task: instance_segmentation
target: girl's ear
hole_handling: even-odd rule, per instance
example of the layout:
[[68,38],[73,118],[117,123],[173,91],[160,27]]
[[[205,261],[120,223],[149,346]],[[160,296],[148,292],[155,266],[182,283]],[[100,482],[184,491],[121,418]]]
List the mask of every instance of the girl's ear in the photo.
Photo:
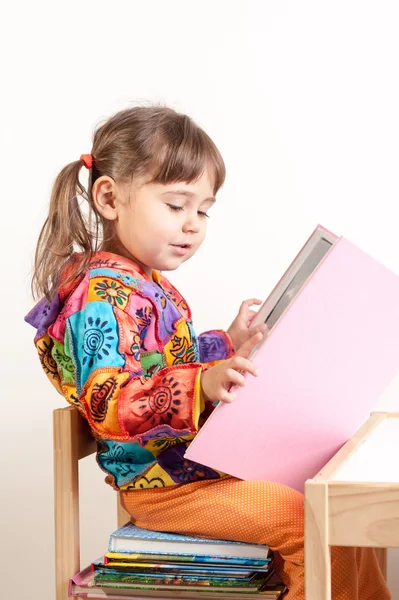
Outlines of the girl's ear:
[[92,189],[92,197],[95,208],[106,220],[116,220],[117,218],[116,198],[117,194],[117,187],[114,180],[108,176],[101,176],[94,182]]

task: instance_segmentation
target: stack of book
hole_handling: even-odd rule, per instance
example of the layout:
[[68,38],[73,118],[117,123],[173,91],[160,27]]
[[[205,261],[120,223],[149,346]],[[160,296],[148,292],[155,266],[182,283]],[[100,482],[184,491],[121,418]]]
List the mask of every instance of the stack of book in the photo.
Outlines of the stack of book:
[[284,592],[284,586],[274,573],[273,556],[268,546],[179,535],[172,533],[162,533],[143,529],[128,523],[111,534],[107,554],[70,579],[69,596],[116,599],[121,598],[142,598],[155,597],[176,599],[181,598],[199,598],[241,600],[249,595],[258,595],[267,600],[278,599]]

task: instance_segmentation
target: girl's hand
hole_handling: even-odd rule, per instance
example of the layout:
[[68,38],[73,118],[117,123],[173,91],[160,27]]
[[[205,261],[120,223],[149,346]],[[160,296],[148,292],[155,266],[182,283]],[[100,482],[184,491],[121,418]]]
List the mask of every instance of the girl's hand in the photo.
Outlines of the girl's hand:
[[245,379],[241,372],[248,372],[255,376],[258,376],[258,370],[248,358],[251,351],[262,338],[261,332],[258,332],[245,342],[233,356],[214,366],[201,374],[201,385],[203,393],[208,400],[215,401],[231,402],[235,398],[236,394],[229,391],[232,384],[242,386],[245,384]]
[[233,342],[233,345],[235,349],[239,348],[249,339],[258,332],[264,333],[267,329],[267,326],[264,322],[252,328],[251,329],[250,325],[254,317],[257,313],[249,308],[253,305],[257,305],[262,304],[262,300],[252,298],[242,302],[237,316],[230,326],[227,332],[230,336]]

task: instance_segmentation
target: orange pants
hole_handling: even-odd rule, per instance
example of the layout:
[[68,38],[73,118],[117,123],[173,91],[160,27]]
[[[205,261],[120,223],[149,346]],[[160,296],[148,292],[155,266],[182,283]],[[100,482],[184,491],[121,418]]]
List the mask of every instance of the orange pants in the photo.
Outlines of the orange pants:
[[[288,589],[285,600],[304,600],[304,521],[303,494],[281,484],[262,481],[244,481],[231,477],[185,484],[174,487],[125,491],[120,492],[122,503],[137,526],[160,531],[171,531],[183,534],[269,545],[274,552],[276,571]],[[359,549],[347,547],[332,548],[332,600],[387,600],[392,597],[381,574],[374,550],[370,548]]]

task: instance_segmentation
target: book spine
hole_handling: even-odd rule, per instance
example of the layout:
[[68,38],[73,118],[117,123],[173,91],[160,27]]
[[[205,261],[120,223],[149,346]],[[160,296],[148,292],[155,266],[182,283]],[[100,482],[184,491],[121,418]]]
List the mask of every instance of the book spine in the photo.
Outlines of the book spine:
[[146,553],[136,554],[132,554],[120,552],[116,553],[118,557],[114,559],[109,555],[114,553],[110,552],[104,557],[104,564],[108,564],[110,560],[118,560],[118,558],[121,554],[125,554],[125,560],[132,561],[145,561],[149,562],[154,561],[158,561],[208,563],[216,563],[232,565],[257,566],[264,566],[270,563],[271,558],[261,559],[252,559],[233,557],[204,555],[162,554],[152,554]]

